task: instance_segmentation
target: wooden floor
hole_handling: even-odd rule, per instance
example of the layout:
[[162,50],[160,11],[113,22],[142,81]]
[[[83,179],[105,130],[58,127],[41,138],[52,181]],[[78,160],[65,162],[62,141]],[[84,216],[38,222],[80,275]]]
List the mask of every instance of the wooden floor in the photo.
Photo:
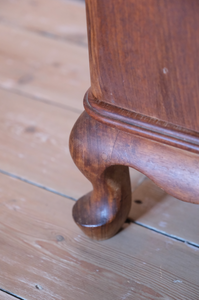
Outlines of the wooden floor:
[[140,300],[199,299],[199,206],[185,203],[173,198],[157,187],[148,178],[131,169],[132,195],[132,207],[129,220],[118,234],[110,240],[99,242],[89,240],[72,221],[71,210],[75,200],[91,189],[91,185],[77,169],[69,156],[68,141],[71,128],[83,109],[82,98],[89,85],[89,74],[86,32],[85,9],[83,1],[51,0],[0,0],[0,7],[0,300],[24,299],[51,300]]

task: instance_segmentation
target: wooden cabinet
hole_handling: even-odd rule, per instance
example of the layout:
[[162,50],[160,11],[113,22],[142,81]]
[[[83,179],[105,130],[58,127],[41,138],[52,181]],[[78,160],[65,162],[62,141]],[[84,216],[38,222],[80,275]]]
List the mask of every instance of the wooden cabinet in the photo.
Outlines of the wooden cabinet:
[[93,184],[93,192],[80,198],[73,208],[73,215],[76,222],[86,234],[95,239],[103,239],[111,237],[118,231],[128,215],[131,201],[131,195],[128,165],[145,174],[168,193],[184,201],[195,203],[199,203],[199,65],[199,0],[125,0],[86,0],[91,82],[91,86],[84,98],[85,111],[77,121],[71,133],[70,146],[72,156],[77,166]]

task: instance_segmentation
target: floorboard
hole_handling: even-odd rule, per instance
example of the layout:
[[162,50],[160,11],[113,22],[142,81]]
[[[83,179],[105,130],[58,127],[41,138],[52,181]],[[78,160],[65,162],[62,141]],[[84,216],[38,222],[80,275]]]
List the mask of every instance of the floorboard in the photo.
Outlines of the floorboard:
[[[8,91],[0,90],[0,134],[1,138],[0,149],[0,170],[4,171],[61,194],[63,194],[75,200],[91,190],[91,185],[87,179],[81,174],[74,164],[71,158],[68,147],[69,134],[79,114],[65,109],[30,99],[23,96],[14,94]],[[131,168],[132,200],[132,206],[130,214],[130,219],[165,233],[175,236],[191,243],[199,245],[199,238],[197,229],[199,225],[199,206],[180,201],[168,195],[144,176]]]
[[17,298],[10,295],[4,292],[0,291],[0,299],[3,300],[16,300]]
[[94,242],[85,237],[74,223],[71,216],[72,201],[4,175],[0,175],[1,188],[0,207],[0,229],[1,245],[0,266],[1,270],[0,277],[1,287],[26,299],[72,300],[115,299],[178,299],[183,300],[188,299],[197,300],[199,292],[199,249],[194,247],[190,248],[186,244],[174,240],[141,227],[135,224],[126,225],[121,232],[112,239],[102,242]]
[[29,32],[0,24],[0,37],[1,41],[0,46],[0,87],[9,90],[27,95],[42,101],[48,101],[65,106],[80,112],[83,110],[83,98],[86,91],[90,85],[88,59],[88,52],[87,48],[80,47],[69,42],[65,42],[57,40],[50,39],[31,32]]
[[15,27],[23,28],[27,30],[36,32],[38,34],[46,36],[50,38],[68,40],[78,44],[82,46],[87,47],[87,37],[86,20],[85,7],[84,3],[80,1],[54,0],[20,0],[16,1],[2,0],[0,2],[0,22],[11,26]]
[[129,217],[130,219],[150,228],[183,240],[199,246],[199,236],[197,233],[197,228],[199,228],[199,206],[191,203],[187,203],[177,199],[167,194],[153,183],[152,181],[146,178],[133,190],[132,197],[132,204],[131,211]]
[[[199,206],[180,201],[168,195],[142,174],[131,168],[132,206],[128,221],[117,235],[108,241],[100,242],[91,241],[80,231],[73,221],[71,211],[75,200],[92,189],[91,185],[75,166],[70,156],[68,145],[70,130],[83,109],[82,100],[84,95],[90,84],[86,30],[84,1],[52,0],[0,0],[0,7],[0,135],[0,276],[0,299],[75,300],[126,300],[130,299],[141,300],[168,300],[172,299],[187,300],[199,300],[199,237],[198,233],[199,221]],[[2,291],[10,291],[10,295]]]
[[79,115],[66,109],[47,104],[5,91],[0,90],[0,134],[1,138],[0,149],[0,170],[6,171],[30,181],[73,198],[76,199],[81,196],[82,192],[86,193],[91,189],[91,185],[76,167],[73,162],[69,152],[69,136],[71,129]]

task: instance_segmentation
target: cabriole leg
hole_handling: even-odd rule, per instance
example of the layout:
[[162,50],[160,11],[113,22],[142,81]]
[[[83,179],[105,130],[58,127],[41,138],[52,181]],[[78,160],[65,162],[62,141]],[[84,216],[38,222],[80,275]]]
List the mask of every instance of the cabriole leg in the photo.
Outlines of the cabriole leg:
[[116,234],[125,221],[130,210],[131,202],[131,190],[128,166],[116,165],[112,165],[111,156],[117,136],[117,130],[107,127],[106,131],[102,130],[105,126],[92,119],[84,112],[77,121],[71,133],[70,140],[70,150],[74,161],[80,170],[91,182],[93,186],[93,191],[84,196],[77,201],[73,208],[73,217],[78,226],[83,230],[83,232],[93,239],[100,240],[109,238]]

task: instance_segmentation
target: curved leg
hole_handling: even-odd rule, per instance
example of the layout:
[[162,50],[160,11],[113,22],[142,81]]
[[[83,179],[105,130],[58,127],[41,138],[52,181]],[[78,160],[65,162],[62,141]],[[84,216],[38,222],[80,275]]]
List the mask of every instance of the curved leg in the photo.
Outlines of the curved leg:
[[[70,148],[71,154],[76,164],[81,171],[91,182],[93,186],[93,191],[79,199],[73,207],[73,217],[78,226],[90,237],[97,240],[100,240],[109,238],[116,234],[123,224],[127,217],[130,210],[131,202],[131,190],[128,166],[115,165],[111,166],[111,160],[108,159],[114,146],[115,132],[113,134],[112,138],[107,139],[108,135],[108,132],[102,131],[100,127],[101,124],[93,120],[85,113],[83,113],[76,123],[71,133],[70,140]],[[115,130],[110,128],[110,132]]]
[[97,240],[109,238],[119,230],[126,218],[130,209],[131,199],[131,193],[129,176],[127,166],[131,166],[146,175],[169,194],[175,197],[185,201],[199,204],[199,186],[198,182],[199,174],[199,155],[135,135],[119,130],[97,121],[84,112],[77,121],[71,133],[70,142],[70,148],[73,159],[77,166],[82,172],[93,184],[93,191],[78,200],[73,209],[73,215],[74,219],[81,229],[89,236]]

